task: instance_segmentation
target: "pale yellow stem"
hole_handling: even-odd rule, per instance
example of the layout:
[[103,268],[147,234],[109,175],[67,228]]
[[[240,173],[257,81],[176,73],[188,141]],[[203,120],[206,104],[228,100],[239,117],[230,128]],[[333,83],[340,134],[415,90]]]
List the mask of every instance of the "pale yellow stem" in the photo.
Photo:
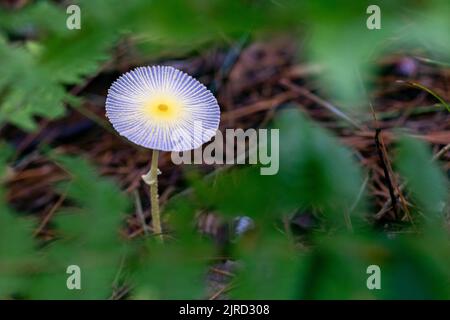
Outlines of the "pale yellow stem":
[[163,242],[163,238],[161,224],[159,204],[158,187],[158,164],[159,150],[153,150],[152,154],[152,158],[150,171],[146,175],[142,177],[145,183],[147,183],[150,187],[151,212],[152,219],[152,223],[153,231],[160,241]]

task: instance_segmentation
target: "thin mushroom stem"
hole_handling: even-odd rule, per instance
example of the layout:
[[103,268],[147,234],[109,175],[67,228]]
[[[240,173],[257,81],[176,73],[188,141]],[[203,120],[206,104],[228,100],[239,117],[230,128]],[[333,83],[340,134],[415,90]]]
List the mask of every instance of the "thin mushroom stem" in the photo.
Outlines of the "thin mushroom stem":
[[151,166],[150,170],[146,175],[142,176],[143,181],[150,186],[151,213],[152,219],[152,223],[153,231],[160,241],[163,242],[163,238],[161,224],[159,203],[158,188],[158,176],[159,172],[158,167],[159,150],[153,150],[152,155]]

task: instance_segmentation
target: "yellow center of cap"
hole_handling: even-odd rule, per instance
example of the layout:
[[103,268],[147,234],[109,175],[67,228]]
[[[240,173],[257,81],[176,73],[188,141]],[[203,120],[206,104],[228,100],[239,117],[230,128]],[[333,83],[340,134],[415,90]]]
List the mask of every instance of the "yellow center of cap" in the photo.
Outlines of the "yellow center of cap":
[[158,110],[162,112],[168,111],[169,107],[165,104],[159,104],[158,106]]
[[181,102],[174,97],[173,97],[166,94],[153,97],[147,101],[143,105],[143,114],[149,117],[153,120],[160,121],[176,121],[181,118],[182,113]]

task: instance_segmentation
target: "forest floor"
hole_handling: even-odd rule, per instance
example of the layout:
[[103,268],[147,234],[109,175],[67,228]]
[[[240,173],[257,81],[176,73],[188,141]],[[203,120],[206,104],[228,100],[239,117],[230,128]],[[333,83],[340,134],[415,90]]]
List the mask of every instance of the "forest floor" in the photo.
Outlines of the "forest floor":
[[[303,60],[302,55],[289,39],[281,38],[266,42],[238,43],[227,50],[211,49],[198,56],[174,60],[148,61],[136,55],[125,42],[117,48],[113,60],[104,64],[96,75],[70,90],[74,94],[83,98],[83,104],[78,107],[68,107],[66,116],[55,121],[41,120],[38,131],[28,134],[10,126],[3,127],[1,135],[16,147],[15,164],[8,177],[8,202],[18,210],[38,216],[40,221],[36,234],[45,239],[51,239],[54,235],[49,223],[57,209],[66,204],[65,194],[55,193],[54,184],[67,179],[67,174],[41,151],[41,147],[49,145],[60,153],[82,155],[91,160],[102,175],[113,177],[124,191],[138,200],[148,223],[150,219],[150,207],[147,187],[140,178],[149,170],[150,151],[129,143],[114,133],[106,119],[104,104],[108,87],[121,74],[138,65],[155,64],[169,64],[191,74],[207,85],[217,97],[222,113],[220,128],[252,128],[265,127],[274,117],[278,110],[293,104],[321,126],[330,130],[347,146],[352,149],[367,174],[363,187],[374,199],[369,218],[380,228],[393,228],[408,220],[408,200],[402,193],[402,182],[392,168],[390,159],[395,151],[393,144],[398,136],[398,129],[404,129],[416,137],[427,141],[432,147],[435,158],[440,160],[447,173],[450,173],[450,113],[435,96],[422,88],[426,87],[445,101],[450,101],[450,67],[423,58],[420,52],[387,56],[377,62],[380,72],[371,79],[366,79],[374,88],[367,93],[367,101],[357,109],[347,109],[328,101],[326,88],[322,87],[317,78],[324,70]],[[162,204],[187,187],[182,168],[171,163],[169,152],[160,157],[160,170],[164,172],[159,183]],[[218,269],[213,269],[212,280],[218,283],[212,290],[211,298],[218,298],[225,290],[224,279],[232,276],[232,267],[228,261]],[[135,212],[128,212],[126,228],[122,236],[132,238],[143,234],[143,226],[137,213],[138,205]],[[205,173],[217,170],[220,166],[200,166]]]

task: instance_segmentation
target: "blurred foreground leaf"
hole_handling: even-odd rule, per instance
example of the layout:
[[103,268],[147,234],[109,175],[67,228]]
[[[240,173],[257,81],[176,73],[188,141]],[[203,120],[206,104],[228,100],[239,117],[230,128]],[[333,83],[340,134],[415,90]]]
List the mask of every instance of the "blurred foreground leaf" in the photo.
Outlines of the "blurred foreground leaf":
[[[235,216],[243,214],[254,217],[261,222],[274,217],[300,208],[313,209],[323,213],[329,220],[339,224],[344,221],[344,214],[349,212],[356,199],[362,184],[360,170],[356,162],[352,158],[351,153],[326,131],[318,127],[295,110],[288,110],[281,114],[272,127],[280,132],[279,150],[279,172],[274,175],[260,175],[260,166],[253,166],[241,168],[237,166],[234,171],[219,174],[212,183],[194,179],[194,187],[201,205],[211,208],[215,208],[224,213]],[[275,145],[271,152],[278,152]]]
[[[450,251],[448,235],[440,229],[422,236],[414,236],[403,234],[396,235],[394,239],[387,238],[383,235],[370,234],[362,235],[337,235],[320,240],[320,244],[302,261],[305,265],[301,274],[300,286],[298,292],[300,299],[448,299],[450,295]],[[370,290],[367,286],[367,280],[372,273],[367,273],[367,268],[372,265],[377,265],[380,269],[381,288]]]
[[[19,217],[18,214],[8,207],[6,203],[4,187],[0,184],[0,299],[7,299],[22,291],[28,279],[28,282],[37,264],[37,256],[35,251],[37,244],[33,238],[34,222],[30,219]],[[12,154],[11,149],[4,143],[0,143],[0,183],[3,183],[3,179],[7,173],[6,163]]]
[[[99,178],[97,173],[84,159],[59,156],[55,159],[69,172],[72,178],[66,186],[61,186],[60,190],[67,190],[67,196],[74,204],[73,208],[60,210],[54,220],[58,234],[58,239],[47,246],[44,251],[46,255],[46,269],[38,275],[30,285],[29,291],[32,298],[47,299],[106,299],[111,295],[114,279],[119,269],[121,257],[124,253],[124,246],[119,237],[119,229],[128,205],[126,200],[114,183],[105,179]],[[66,279],[70,276],[66,272],[68,265],[78,265],[81,270],[81,282],[82,290],[67,290]]]
[[436,162],[432,162],[432,155],[427,145],[423,142],[407,137],[405,137],[400,140],[398,148],[398,155],[396,161],[396,165],[401,174],[406,181],[407,185],[407,189],[411,192],[413,197],[416,201],[420,211],[425,214],[428,219],[432,219],[439,217],[438,221],[441,221],[446,202],[447,202],[449,193],[448,184],[441,170]]
[[192,239],[189,241],[181,241],[177,243],[167,243],[163,246],[154,244],[147,246],[146,250],[142,252],[133,270],[132,283],[134,290],[133,298],[142,299],[205,299],[205,290],[207,267],[210,262],[208,258],[211,254],[210,247],[202,241]]
[[279,235],[275,236],[271,235],[255,241],[257,239],[245,239],[240,254],[240,262],[242,266],[237,278],[234,283],[236,288],[231,291],[232,298],[241,299],[295,299],[299,290],[301,274],[303,265],[298,253],[294,249],[292,245],[287,238],[284,238]]

